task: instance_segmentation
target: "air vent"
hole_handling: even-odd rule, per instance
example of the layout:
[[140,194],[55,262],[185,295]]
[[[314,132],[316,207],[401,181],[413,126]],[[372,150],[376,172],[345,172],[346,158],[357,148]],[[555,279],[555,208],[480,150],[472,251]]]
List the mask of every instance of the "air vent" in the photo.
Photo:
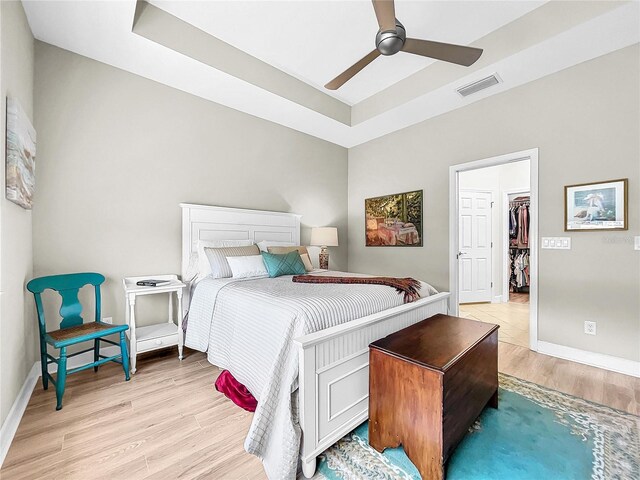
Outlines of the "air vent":
[[477,92],[498,84],[501,83],[501,80],[497,73],[458,88],[456,90],[462,97],[466,97],[473,94]]

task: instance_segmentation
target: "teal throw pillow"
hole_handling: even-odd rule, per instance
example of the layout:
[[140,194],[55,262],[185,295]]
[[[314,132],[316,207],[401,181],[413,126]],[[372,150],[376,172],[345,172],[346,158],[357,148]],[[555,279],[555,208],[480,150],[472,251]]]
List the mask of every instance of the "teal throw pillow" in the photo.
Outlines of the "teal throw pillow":
[[306,274],[306,269],[298,251],[293,251],[286,254],[274,254],[265,252],[261,252],[262,257],[270,277],[273,278],[285,275],[301,275]]

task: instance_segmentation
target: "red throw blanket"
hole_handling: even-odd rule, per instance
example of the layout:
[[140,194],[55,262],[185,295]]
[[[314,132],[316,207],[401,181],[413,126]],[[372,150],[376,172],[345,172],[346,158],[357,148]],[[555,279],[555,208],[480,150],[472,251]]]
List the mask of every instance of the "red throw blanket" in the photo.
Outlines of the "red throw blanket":
[[396,289],[399,294],[404,294],[404,303],[410,303],[420,298],[419,291],[421,287],[421,282],[410,277],[405,278],[387,277],[342,277],[330,276],[308,275],[297,275],[293,277],[293,282],[304,283],[313,283],[324,284],[328,283],[335,284],[367,284],[388,286]]
[[255,412],[257,405],[257,401],[244,385],[243,385],[235,379],[229,371],[223,370],[216,381],[215,386],[216,390],[222,393],[234,403],[244,409],[251,412]]

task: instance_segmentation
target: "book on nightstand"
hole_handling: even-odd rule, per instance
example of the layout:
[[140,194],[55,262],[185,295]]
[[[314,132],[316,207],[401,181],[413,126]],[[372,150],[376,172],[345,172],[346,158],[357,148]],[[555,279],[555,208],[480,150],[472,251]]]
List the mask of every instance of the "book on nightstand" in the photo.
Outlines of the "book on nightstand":
[[149,286],[153,287],[169,285],[172,282],[169,280],[147,279],[136,282],[137,287],[138,286]]

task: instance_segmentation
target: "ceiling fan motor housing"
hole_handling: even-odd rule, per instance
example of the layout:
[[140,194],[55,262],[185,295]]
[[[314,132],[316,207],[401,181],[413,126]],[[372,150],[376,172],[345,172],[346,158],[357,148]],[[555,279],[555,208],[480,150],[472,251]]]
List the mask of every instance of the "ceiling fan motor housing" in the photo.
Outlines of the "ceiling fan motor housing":
[[406,32],[404,27],[396,18],[396,31],[378,31],[376,38],[376,48],[381,54],[386,56],[393,55],[400,51],[403,47],[406,39]]

